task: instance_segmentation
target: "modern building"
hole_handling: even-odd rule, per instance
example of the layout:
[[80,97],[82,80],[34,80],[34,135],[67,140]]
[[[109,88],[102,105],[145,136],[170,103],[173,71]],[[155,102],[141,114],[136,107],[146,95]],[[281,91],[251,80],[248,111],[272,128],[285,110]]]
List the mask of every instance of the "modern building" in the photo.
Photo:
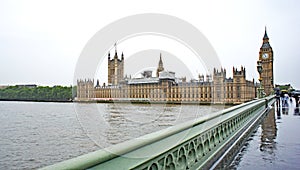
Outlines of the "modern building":
[[[226,104],[237,104],[252,100],[256,97],[256,85],[254,79],[250,81],[246,79],[246,70],[243,66],[239,69],[232,67],[233,77],[228,79],[226,76],[226,69],[222,68],[215,68],[212,75],[206,75],[206,80],[204,75],[199,75],[197,80],[193,79],[187,82],[185,78],[178,78],[175,76],[175,72],[165,71],[163,64],[162,54],[160,53],[158,65],[156,72],[156,76],[152,77],[152,71],[144,71],[141,78],[132,78],[124,77],[124,53],[121,54],[121,60],[119,57],[116,48],[115,53],[111,60],[109,52],[108,57],[108,84],[100,85],[99,80],[98,79],[95,85],[94,80],[77,80],[77,101],[146,101],[155,102],[178,103],[203,103]],[[273,87],[273,52],[269,43],[269,39],[265,30],[262,47],[260,49],[259,58],[262,62],[263,71],[261,75],[262,81],[262,85],[267,95],[271,94]]]

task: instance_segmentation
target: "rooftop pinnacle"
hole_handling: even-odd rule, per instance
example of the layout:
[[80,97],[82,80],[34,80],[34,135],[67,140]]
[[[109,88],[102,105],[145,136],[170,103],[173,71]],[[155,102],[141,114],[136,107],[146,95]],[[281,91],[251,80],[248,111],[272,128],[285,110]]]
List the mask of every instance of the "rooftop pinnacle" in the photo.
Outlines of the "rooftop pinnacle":
[[268,39],[268,37],[266,27],[265,28],[265,33],[263,39]]

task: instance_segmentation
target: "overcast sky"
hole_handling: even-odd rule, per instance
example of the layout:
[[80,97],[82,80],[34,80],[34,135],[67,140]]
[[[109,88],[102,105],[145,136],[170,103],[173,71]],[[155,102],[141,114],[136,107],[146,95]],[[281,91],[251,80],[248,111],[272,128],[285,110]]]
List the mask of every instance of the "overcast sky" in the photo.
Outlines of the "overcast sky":
[[[216,51],[223,66],[228,70],[228,77],[231,73],[232,66],[245,66],[247,70],[247,79],[258,78],[256,63],[266,25],[274,55],[274,69],[275,83],[283,84],[290,83],[296,88],[300,88],[299,70],[300,58],[300,52],[299,48],[300,42],[300,1],[273,1],[269,0],[229,1],[216,0],[208,1],[168,1],[154,0],[145,2],[140,0],[132,1],[52,1],[31,0],[17,1],[0,1],[0,85],[15,84],[61,85],[71,85],[73,81],[74,71],[78,57],[88,40],[98,31],[105,26],[117,20],[130,15],[145,13],[160,13],[175,16],[189,22],[200,30],[208,39]],[[126,58],[126,49],[122,49],[124,53]]]

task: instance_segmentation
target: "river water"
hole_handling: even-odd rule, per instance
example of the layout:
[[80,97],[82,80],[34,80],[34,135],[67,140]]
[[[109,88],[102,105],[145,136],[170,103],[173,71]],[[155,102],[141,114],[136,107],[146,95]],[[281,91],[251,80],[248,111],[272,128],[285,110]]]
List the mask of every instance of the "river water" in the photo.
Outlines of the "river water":
[[134,138],[171,126],[223,109],[225,106],[207,106],[185,105],[162,105],[122,104],[96,104],[62,103],[24,102],[8,102],[0,101],[0,108],[0,169],[34,169],[42,167],[68,159],[93,151],[127,140]]
[[[27,102],[4,102],[0,101],[0,169],[34,169],[46,166],[115,144],[184,122],[225,108],[223,106],[170,105],[116,104],[90,104]],[[300,165],[300,115],[294,113],[295,101],[289,104],[289,109],[281,109],[273,108],[268,115],[253,134],[249,138],[228,169],[299,169]]]

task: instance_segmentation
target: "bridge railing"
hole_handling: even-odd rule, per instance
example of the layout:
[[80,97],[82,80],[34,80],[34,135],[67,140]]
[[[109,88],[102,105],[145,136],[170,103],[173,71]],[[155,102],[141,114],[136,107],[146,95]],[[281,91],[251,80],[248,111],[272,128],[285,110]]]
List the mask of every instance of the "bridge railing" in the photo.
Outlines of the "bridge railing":
[[128,141],[97,151],[90,153],[68,160],[43,168],[44,169],[182,169],[209,168],[215,165],[226,151],[235,144],[236,140],[242,135],[256,122],[263,117],[269,106],[274,103],[274,95],[266,98],[256,100],[239,105],[190,121],[171,127],[159,131]]

